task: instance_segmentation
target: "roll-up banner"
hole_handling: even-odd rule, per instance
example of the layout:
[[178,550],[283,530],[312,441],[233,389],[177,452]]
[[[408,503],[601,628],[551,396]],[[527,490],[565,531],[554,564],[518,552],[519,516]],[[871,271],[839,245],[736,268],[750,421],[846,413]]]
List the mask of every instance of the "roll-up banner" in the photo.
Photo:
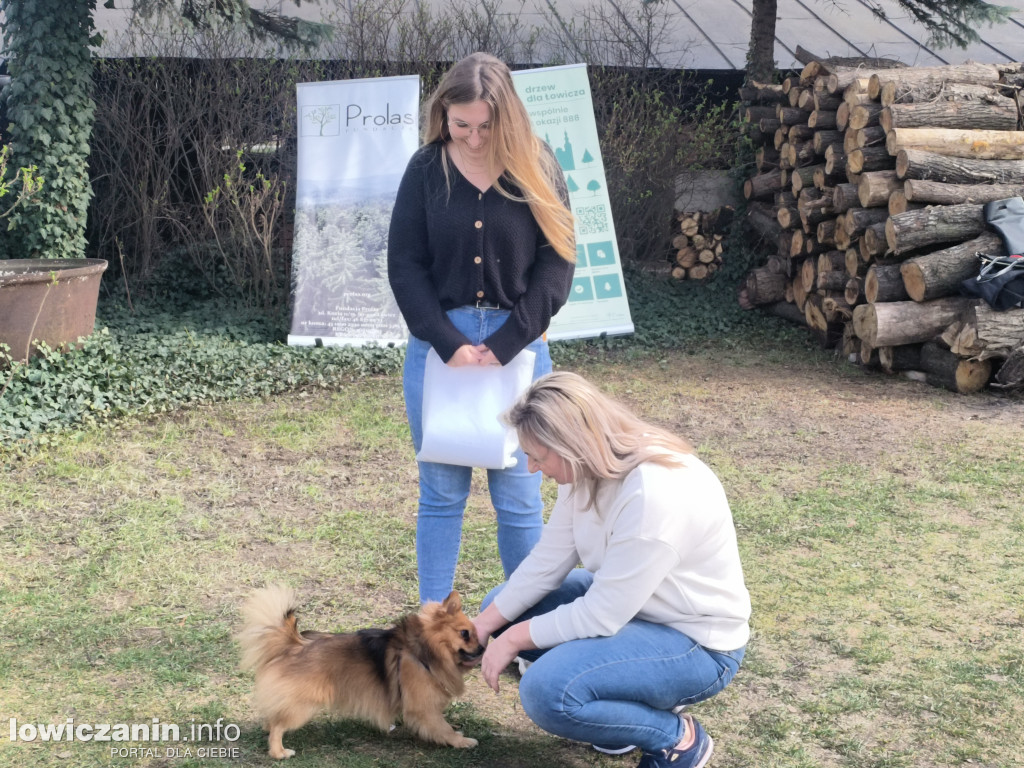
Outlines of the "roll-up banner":
[[[297,197],[293,247],[293,310],[289,345],[332,345],[406,342],[407,331],[387,282],[387,237],[390,218],[401,177],[419,142],[419,77],[413,76],[299,84]],[[585,64],[513,72],[514,83],[528,110],[536,133],[552,147],[565,176],[576,221],[577,263],[569,300],[553,319],[547,337],[552,340],[630,333],[634,330],[626,297]]]
[[512,72],[514,84],[529,113],[536,134],[551,146],[565,175],[572,210],[576,219],[577,253],[576,269],[568,301],[552,320],[548,333],[550,340],[593,337],[603,334],[626,334],[634,331],[625,289],[586,66],[577,64]]
[[387,244],[390,219],[403,171],[419,144],[419,76],[407,76],[298,84],[297,89],[298,125],[296,211],[293,245],[292,321],[288,341],[289,345],[360,345],[368,343],[406,343],[407,331],[387,280]]

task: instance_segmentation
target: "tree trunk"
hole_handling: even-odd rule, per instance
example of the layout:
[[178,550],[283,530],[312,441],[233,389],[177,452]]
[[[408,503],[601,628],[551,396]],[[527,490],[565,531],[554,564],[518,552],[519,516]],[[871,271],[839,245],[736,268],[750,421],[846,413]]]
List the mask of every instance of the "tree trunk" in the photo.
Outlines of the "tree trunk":
[[776,118],[779,119],[783,126],[787,126],[806,125],[809,113],[798,108],[779,105],[776,110]]
[[757,169],[759,173],[765,173],[774,170],[779,169],[780,153],[772,147],[762,146],[755,152],[755,161]]
[[899,264],[885,265],[876,265],[869,266],[864,285],[865,300],[871,303],[904,301],[909,297],[903,281]]
[[902,182],[897,177],[897,172],[890,170],[882,170],[862,174],[858,184],[858,195],[861,207],[868,208],[887,205],[889,196],[894,190],[902,187]]
[[835,129],[837,124],[836,119],[836,112],[833,110],[815,110],[810,113],[807,122],[808,126],[817,130]]
[[971,304],[971,298],[951,297],[920,303],[909,301],[899,301],[883,303],[871,303],[855,307],[853,318],[858,337],[875,347],[892,346],[928,341],[937,336],[956,319],[957,315]]
[[807,296],[804,308],[804,312],[807,325],[812,329],[823,333],[828,331],[829,321],[826,319],[823,307],[823,297],[817,293],[811,293]]
[[785,100],[781,85],[773,84],[769,82],[759,81],[748,74],[747,83],[739,89],[739,96],[742,101],[760,104],[775,104]]
[[895,156],[902,149],[918,149],[954,157],[995,160],[1024,160],[1024,131],[982,130],[969,130],[942,128],[895,128],[887,133],[886,146],[890,154]]
[[976,252],[980,251],[1001,255],[1005,254],[1001,238],[991,232],[983,232],[978,238],[925,255],[912,258],[899,265],[905,287],[911,299],[920,302],[958,293],[960,283],[978,273],[979,264]]
[[850,116],[847,124],[847,128],[857,130],[880,124],[880,114],[883,108],[879,103],[872,102],[855,106],[850,109]]
[[879,123],[887,132],[897,128],[917,128],[922,127],[956,129],[979,129],[1005,131],[1016,131],[1019,111],[1013,101],[1002,97],[1000,103],[991,103],[976,101],[944,101],[909,104],[894,104],[884,108],[879,117]]
[[789,142],[786,156],[789,163],[790,167],[795,168],[801,167],[817,163],[818,156],[814,148],[813,141],[808,140],[800,142]]
[[858,277],[851,277],[847,276],[847,282],[844,288],[844,294],[846,302],[849,306],[853,307],[866,300],[864,292],[864,281]]
[[824,156],[826,151],[831,144],[842,144],[844,137],[842,132],[835,130],[817,130],[812,138],[813,145],[817,154]]
[[918,210],[926,206],[921,203],[912,203],[908,201],[905,191],[905,185],[909,182],[905,182],[903,189],[894,190],[890,195],[888,205],[888,211],[890,216],[906,212],[910,210]]
[[997,372],[995,379],[995,386],[1007,389],[1017,389],[1024,385],[1024,346],[1013,351]]
[[986,386],[991,375],[992,366],[990,361],[978,361],[961,358],[931,341],[922,346],[920,355],[921,361],[921,368],[925,373],[929,384],[962,394],[976,393]]
[[833,189],[833,208],[836,213],[842,213],[860,204],[857,185],[846,183],[836,185]]
[[841,145],[837,144],[833,144],[826,149],[824,156],[826,161],[824,169],[826,174],[835,174],[841,171],[845,171],[847,159],[844,151]]
[[1016,349],[1024,345],[1024,308],[1017,308],[1004,311],[995,310],[982,300],[977,300],[963,315],[963,326],[950,346],[955,353],[961,356],[977,357],[981,359],[993,358],[1006,358]]
[[754,81],[769,83],[774,79],[775,71],[774,51],[777,11],[777,0],[759,0],[753,3],[750,40],[748,50],[747,71],[747,83]]
[[982,204],[1011,197],[1024,196],[1024,184],[976,184],[972,185],[954,184],[914,179],[907,179],[904,184],[904,193],[907,201],[918,203],[945,205],[953,205],[965,203]]
[[845,252],[837,250],[833,250],[824,253],[818,256],[818,273],[834,271],[845,273]]
[[890,80],[882,86],[879,100],[884,108],[896,104],[914,104],[924,102],[947,101],[973,101],[990,102],[1005,98],[991,85],[977,85],[939,81],[928,84],[906,84]]
[[886,239],[889,250],[897,254],[903,253],[920,247],[947,242],[962,242],[975,237],[986,229],[986,223],[982,205],[972,204],[963,204],[952,206],[936,206],[891,216],[886,225]]
[[991,160],[953,157],[917,149],[906,149],[898,152],[896,167],[900,179],[930,180],[949,183],[971,184],[989,182],[1016,184],[1024,175],[1024,160]]
[[886,137],[886,130],[880,126],[870,126],[865,128],[854,131],[851,135],[853,144],[850,151],[853,149],[863,148],[869,146],[884,145]]
[[866,229],[861,238],[860,245],[861,258],[865,262],[871,261],[872,257],[884,254],[887,248],[885,231],[886,227],[886,223],[878,223],[870,226]]
[[769,242],[774,242],[778,240],[781,228],[777,221],[773,208],[769,204],[761,203],[752,203],[748,206],[747,221],[751,228]]
[[847,211],[844,218],[844,230],[850,238],[858,237],[864,233],[869,226],[879,223],[884,223],[889,217],[886,209],[879,207],[877,208],[853,208]]
[[878,97],[870,94],[870,78],[876,74],[884,78],[895,77],[902,78],[904,72],[910,71],[910,68],[900,68],[882,67],[871,69],[857,67],[846,69],[838,69],[829,76],[827,86],[829,93],[838,93],[862,79],[868,79],[868,92],[873,101]]
[[754,176],[745,181],[743,190],[745,199],[750,200],[756,200],[763,199],[770,196],[775,192],[783,188],[783,178],[782,171],[776,170]]
[[998,82],[1001,74],[999,68],[994,65],[969,62],[964,64],[930,67],[910,67],[896,71],[879,71],[871,74],[868,89],[869,95],[874,99],[881,99],[885,84],[889,82],[898,82],[898,87],[905,88],[909,86],[939,88],[950,82],[984,85],[991,85]]
[[770,313],[803,327],[807,324],[802,312],[795,304],[787,302],[777,302],[767,307],[767,309]]
[[882,145],[856,149],[849,153],[847,160],[847,173],[860,173],[891,169],[895,169],[895,160]]
[[[816,282],[816,290],[822,291],[845,292],[849,278],[845,271],[836,271],[818,272]],[[844,304],[845,302],[845,293],[844,295]]]
[[812,166],[805,166],[793,169],[790,173],[790,180],[794,193],[798,192],[805,187],[813,187],[814,173],[819,169],[824,169],[824,165],[814,165]]
[[922,344],[910,344],[906,345],[881,347],[879,351],[879,361],[883,370],[890,374],[905,370],[921,370],[921,352]]

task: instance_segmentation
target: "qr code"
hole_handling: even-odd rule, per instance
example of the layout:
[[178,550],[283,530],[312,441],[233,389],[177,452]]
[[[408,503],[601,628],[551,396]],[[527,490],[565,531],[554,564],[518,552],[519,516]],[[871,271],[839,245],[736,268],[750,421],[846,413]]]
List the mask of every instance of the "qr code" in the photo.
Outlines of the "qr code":
[[575,214],[577,222],[578,233],[582,236],[606,232],[608,228],[607,223],[606,205],[602,204],[588,207],[580,207],[576,209]]

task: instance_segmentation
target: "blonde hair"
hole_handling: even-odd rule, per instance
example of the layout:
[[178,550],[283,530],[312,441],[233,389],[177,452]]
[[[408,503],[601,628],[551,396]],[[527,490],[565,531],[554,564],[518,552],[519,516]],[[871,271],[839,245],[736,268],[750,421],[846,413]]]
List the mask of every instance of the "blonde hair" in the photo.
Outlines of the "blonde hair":
[[[563,173],[552,153],[544,149],[542,141],[535,135],[526,109],[515,91],[508,65],[493,56],[478,52],[465,57],[450,68],[424,106],[423,144],[451,140],[447,119],[448,107],[479,101],[487,103],[491,110],[489,149],[491,167],[504,168],[507,176],[522,192],[522,197],[516,197],[497,182],[496,189],[507,198],[527,203],[538,225],[550,244],[561,257],[574,264],[576,256],[573,213],[563,203],[554,183]],[[447,178],[450,160],[445,149],[443,156],[444,169]]]
[[588,506],[592,506],[597,487],[603,479],[620,479],[645,461],[667,466],[682,466],[681,454],[690,454],[694,450],[685,440],[665,430],[645,422],[580,376],[569,372],[555,372],[537,379],[504,416],[505,422],[516,430],[521,443],[545,447],[561,457],[570,468],[574,487],[581,487],[588,492]]

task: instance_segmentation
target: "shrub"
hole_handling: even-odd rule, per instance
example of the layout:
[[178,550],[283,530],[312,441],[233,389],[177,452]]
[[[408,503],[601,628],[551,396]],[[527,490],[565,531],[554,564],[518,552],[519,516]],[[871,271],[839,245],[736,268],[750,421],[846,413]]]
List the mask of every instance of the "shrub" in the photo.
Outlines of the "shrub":
[[402,0],[361,0],[335,9],[333,38],[319,49],[322,60],[260,58],[260,48],[247,39],[223,32],[180,30],[162,38],[158,47],[139,32],[122,40],[122,53],[160,55],[100,61],[96,77],[97,114],[91,166],[97,191],[90,217],[90,241],[97,256],[108,259],[130,290],[145,292],[161,261],[186,257],[208,283],[222,293],[245,297],[250,304],[280,311],[286,304],[294,222],[295,86],[298,82],[407,74],[420,74],[424,94],[432,90],[448,63],[474,50],[489,50],[507,61],[549,63],[572,61],[604,62],[589,69],[621,254],[625,262],[666,253],[679,173],[695,167],[727,167],[734,147],[729,106],[714,100],[711,89],[679,71],[652,70],[669,19],[666,9],[635,2],[621,6],[634,16],[584,10],[567,22],[551,5],[542,27],[532,26],[523,10],[501,11],[497,0],[460,0],[437,12],[423,3],[412,13]]

